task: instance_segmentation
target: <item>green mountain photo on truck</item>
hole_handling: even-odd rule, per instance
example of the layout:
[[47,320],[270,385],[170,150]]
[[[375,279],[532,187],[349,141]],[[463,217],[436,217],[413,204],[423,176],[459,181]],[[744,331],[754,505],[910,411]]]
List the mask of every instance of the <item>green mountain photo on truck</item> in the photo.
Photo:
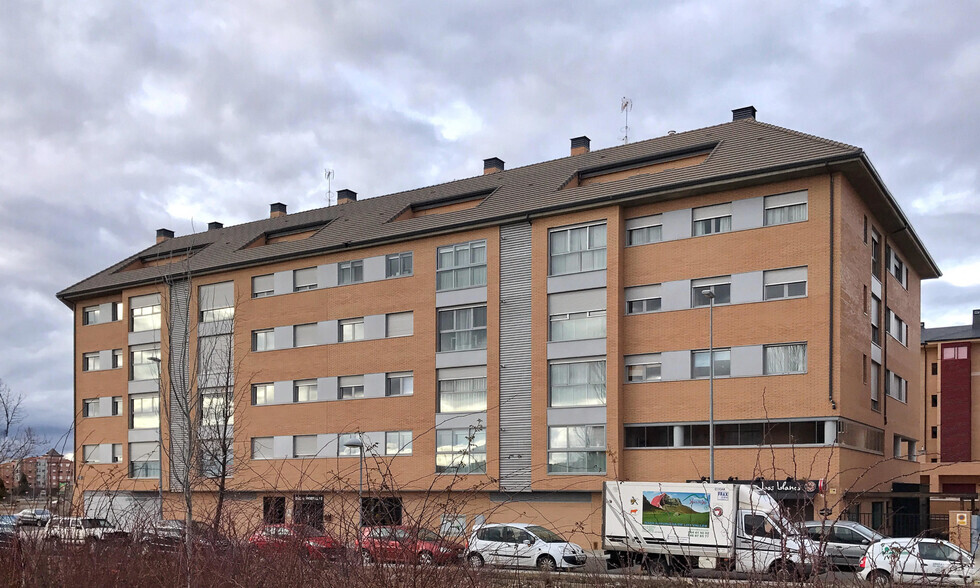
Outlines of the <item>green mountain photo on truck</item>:
[[703,493],[671,492],[643,492],[642,525],[662,525],[688,527],[709,527],[709,500],[707,494]]

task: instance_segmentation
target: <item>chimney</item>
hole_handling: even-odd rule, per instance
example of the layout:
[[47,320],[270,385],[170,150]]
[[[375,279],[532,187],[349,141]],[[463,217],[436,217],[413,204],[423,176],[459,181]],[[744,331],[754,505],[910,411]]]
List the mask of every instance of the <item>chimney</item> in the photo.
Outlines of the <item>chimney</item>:
[[753,105],[744,107],[732,110],[733,116],[732,121],[736,121],[744,119],[750,119],[755,120],[757,110]]
[[498,172],[503,171],[505,165],[504,161],[496,157],[492,157],[484,160],[484,175]]
[[161,243],[165,241],[174,237],[174,232],[171,230],[165,228],[161,228],[156,230],[156,243]]
[[280,202],[270,204],[270,218],[275,218],[285,216],[287,215],[287,205]]
[[216,230],[219,229],[223,228],[223,224],[221,222],[213,221],[208,223],[208,231]]
[[337,205],[346,204],[352,203],[357,201],[357,193],[351,190],[347,189],[342,189],[337,191]]
[[973,319],[972,324],[974,330],[980,328],[980,309],[973,309]]
[[571,156],[584,154],[590,152],[590,139],[586,136],[582,136],[571,139]]

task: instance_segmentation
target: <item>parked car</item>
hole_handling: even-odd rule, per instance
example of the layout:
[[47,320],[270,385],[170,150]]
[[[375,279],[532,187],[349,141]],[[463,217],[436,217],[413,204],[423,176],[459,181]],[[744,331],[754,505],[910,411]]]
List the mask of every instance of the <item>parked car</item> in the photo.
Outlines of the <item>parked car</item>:
[[27,525],[44,526],[49,522],[52,516],[51,512],[46,509],[24,509],[16,514],[21,525]]
[[870,545],[860,563],[859,576],[877,586],[888,586],[894,583],[901,583],[957,585],[972,584],[980,581],[980,571],[977,567],[972,555],[947,541],[928,538],[888,538],[876,542]]
[[0,549],[15,549],[19,546],[20,542],[18,529],[19,525],[16,515],[0,515]]
[[451,541],[428,529],[405,526],[377,526],[364,528],[356,544],[365,563],[378,562],[396,562],[426,565],[441,565],[455,562],[461,559],[465,552],[465,546],[457,542]]
[[575,568],[585,565],[587,557],[584,551],[579,545],[566,541],[563,537],[544,527],[522,523],[486,524],[475,528],[470,538],[467,559],[468,564],[472,567],[480,567],[486,564],[505,566],[534,567],[546,571]]
[[[146,548],[167,551],[178,551],[184,546],[186,535],[186,522],[182,520],[157,520],[137,532],[137,541]],[[193,521],[192,530],[192,539],[197,549],[202,547],[217,551],[228,551],[234,546],[233,542],[222,534],[215,532],[211,526],[198,521]]]
[[859,523],[851,521],[808,521],[804,523],[807,533],[819,549],[823,549],[823,554],[827,562],[839,569],[856,569],[870,544],[885,538],[883,535]]
[[54,543],[76,544],[89,543],[97,541],[119,541],[128,539],[129,534],[116,528],[105,519],[97,518],[69,517],[52,517],[46,526],[43,538],[47,541]]
[[249,545],[257,549],[262,553],[268,554],[285,551],[295,551],[304,556],[316,559],[340,559],[346,556],[347,550],[339,541],[324,531],[305,524],[272,524],[265,526],[250,537],[248,541]]

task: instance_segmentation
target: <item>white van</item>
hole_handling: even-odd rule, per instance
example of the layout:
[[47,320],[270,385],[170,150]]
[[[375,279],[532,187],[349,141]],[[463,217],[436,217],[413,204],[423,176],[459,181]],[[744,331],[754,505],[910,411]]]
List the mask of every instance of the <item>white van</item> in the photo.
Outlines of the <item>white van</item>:
[[580,567],[586,563],[587,557],[583,549],[576,544],[568,542],[559,535],[543,527],[524,523],[510,523],[506,524],[487,524],[475,527],[469,542],[467,554],[467,563],[472,567],[480,567],[486,564],[502,566],[535,567],[543,571],[553,571],[559,569],[570,569]]

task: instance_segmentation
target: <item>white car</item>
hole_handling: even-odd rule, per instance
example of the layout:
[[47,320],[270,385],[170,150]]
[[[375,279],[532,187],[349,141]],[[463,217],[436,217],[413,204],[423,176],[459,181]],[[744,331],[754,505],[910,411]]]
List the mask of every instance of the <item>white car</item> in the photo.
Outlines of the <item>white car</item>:
[[506,524],[487,524],[475,527],[468,544],[467,561],[471,567],[480,567],[486,564],[502,566],[535,567],[543,571],[549,571],[582,567],[586,562],[587,556],[581,547],[567,541],[559,535],[543,527],[524,523],[510,523]]
[[973,584],[980,581],[980,571],[969,553],[946,541],[926,538],[887,538],[871,544],[860,564],[859,576],[877,586],[888,586],[894,583],[903,583],[957,585]]
[[64,517],[52,517],[45,528],[44,539],[53,543],[78,544],[95,541],[118,540],[126,540],[129,534],[118,529],[104,519],[96,518]]

